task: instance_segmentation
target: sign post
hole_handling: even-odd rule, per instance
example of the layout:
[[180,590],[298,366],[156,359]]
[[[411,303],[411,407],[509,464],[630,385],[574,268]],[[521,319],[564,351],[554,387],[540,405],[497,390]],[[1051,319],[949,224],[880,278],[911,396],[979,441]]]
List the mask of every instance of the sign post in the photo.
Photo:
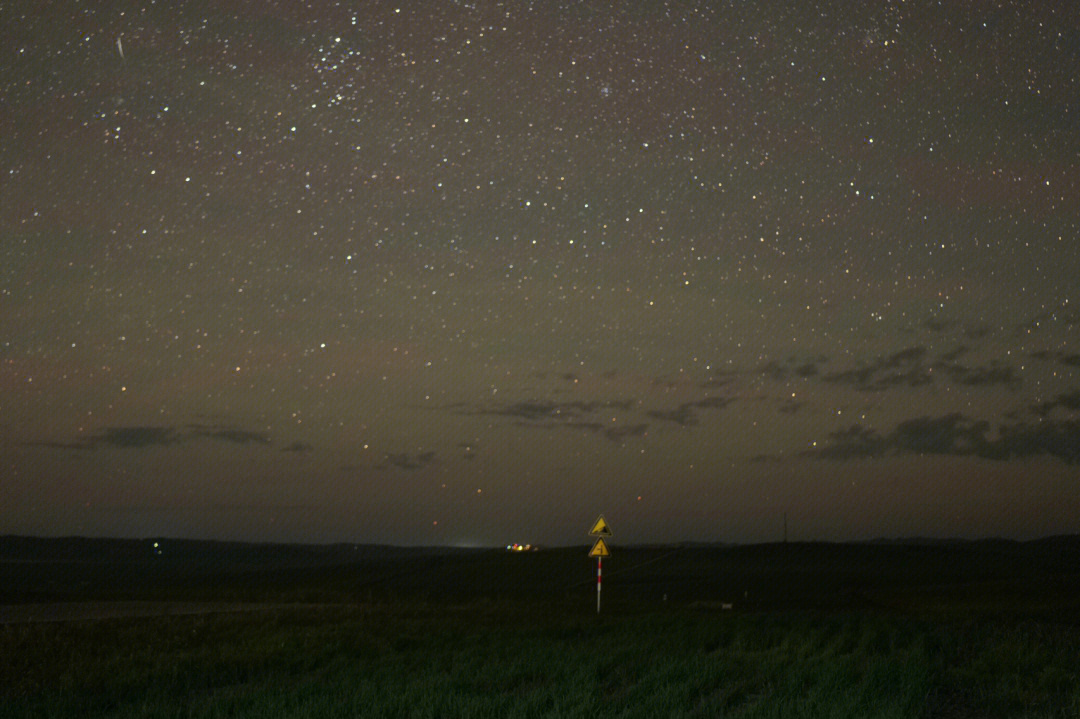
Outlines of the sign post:
[[597,613],[600,613],[601,604],[602,558],[610,556],[610,552],[603,537],[612,537],[612,532],[603,515],[601,514],[593,525],[589,534],[598,537],[589,553],[589,557],[597,557]]

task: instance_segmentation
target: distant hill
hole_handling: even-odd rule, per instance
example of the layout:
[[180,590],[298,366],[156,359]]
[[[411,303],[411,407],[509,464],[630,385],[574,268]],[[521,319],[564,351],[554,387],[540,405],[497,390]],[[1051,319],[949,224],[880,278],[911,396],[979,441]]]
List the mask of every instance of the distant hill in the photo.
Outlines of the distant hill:
[[[0,536],[0,603],[100,600],[160,600],[353,602],[384,601],[467,602],[506,599],[586,601],[595,591],[595,561],[587,558],[587,545],[518,553],[497,549],[424,548],[342,544],[326,545],[257,544],[173,539],[136,539],[40,538]],[[853,543],[780,543],[749,545],[612,546],[612,556],[604,560],[604,592],[611,602],[649,603],[662,602],[734,604],[744,610],[783,607],[836,607],[858,604],[893,606],[942,600],[1030,597],[1050,599],[1080,597],[1080,536],[1060,536],[1025,542],[1006,540],[881,540]]]
[[206,563],[220,566],[313,566],[371,559],[387,559],[395,557],[457,554],[470,551],[451,547],[403,547],[384,545],[338,543],[324,544],[251,543],[209,540],[176,539],[160,537],[142,539],[69,537],[47,538],[5,535],[0,537],[0,561],[138,562],[166,558],[173,561]]

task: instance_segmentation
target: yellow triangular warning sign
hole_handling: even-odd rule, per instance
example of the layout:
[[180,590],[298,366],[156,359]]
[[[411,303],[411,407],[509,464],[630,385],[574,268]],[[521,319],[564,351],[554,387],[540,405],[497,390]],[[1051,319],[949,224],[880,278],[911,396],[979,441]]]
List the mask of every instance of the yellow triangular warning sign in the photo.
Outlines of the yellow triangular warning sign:
[[602,537],[599,537],[596,541],[588,555],[590,557],[609,557],[610,553],[608,548]]
[[601,514],[596,521],[589,532],[590,535],[597,536],[614,536],[603,515]]

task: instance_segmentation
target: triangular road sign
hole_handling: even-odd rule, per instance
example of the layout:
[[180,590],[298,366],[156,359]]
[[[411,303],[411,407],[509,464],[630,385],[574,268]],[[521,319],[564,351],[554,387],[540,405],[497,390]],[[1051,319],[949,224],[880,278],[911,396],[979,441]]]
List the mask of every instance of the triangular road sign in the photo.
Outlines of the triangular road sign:
[[588,555],[590,557],[610,557],[610,552],[603,538],[599,536]]
[[606,537],[614,536],[603,515],[601,514],[596,521],[588,533],[594,536],[608,536]]

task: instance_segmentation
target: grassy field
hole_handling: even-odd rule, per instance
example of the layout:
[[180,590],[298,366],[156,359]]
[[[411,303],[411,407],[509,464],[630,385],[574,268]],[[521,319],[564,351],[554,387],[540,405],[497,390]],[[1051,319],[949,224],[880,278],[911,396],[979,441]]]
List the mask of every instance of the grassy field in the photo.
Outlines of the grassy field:
[[[701,568],[706,554],[646,550],[613,567],[603,613],[597,617],[588,561],[567,579],[556,572],[573,554],[524,557],[492,552],[450,556],[403,556],[355,566],[220,568],[189,585],[189,594],[215,599],[297,599],[341,602],[294,608],[270,607],[242,612],[0,625],[0,717],[659,717],[1080,717],[1080,598],[1069,552],[1040,553],[1042,564],[1018,551],[1016,568],[998,557],[979,564],[970,547],[907,553],[806,547],[748,551],[710,550],[713,564]],[[930,558],[937,556],[942,572],[963,558],[972,560],[945,583]],[[520,590],[498,590],[500,580],[514,579]],[[693,566],[701,573],[690,582],[678,578]],[[150,594],[169,587],[162,575]],[[732,611],[720,607],[739,594]]]
[[426,606],[347,607],[101,621],[7,625],[0,632],[0,715],[11,717],[358,717],[594,717],[721,716],[744,717],[1080,717],[1080,627],[1061,618],[931,619],[868,611],[742,614],[687,607],[596,616],[578,608],[518,603],[449,608]]

